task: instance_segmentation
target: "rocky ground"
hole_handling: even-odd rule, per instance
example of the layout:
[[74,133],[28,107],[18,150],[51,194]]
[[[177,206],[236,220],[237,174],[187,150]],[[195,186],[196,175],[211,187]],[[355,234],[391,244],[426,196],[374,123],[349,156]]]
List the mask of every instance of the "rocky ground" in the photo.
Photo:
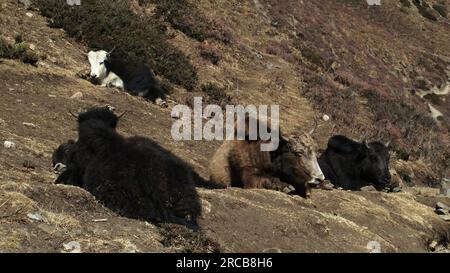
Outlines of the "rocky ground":
[[[120,217],[98,203],[93,196],[80,188],[52,184],[56,177],[50,168],[52,151],[62,142],[76,137],[75,122],[67,111],[78,111],[93,106],[112,105],[119,111],[128,110],[128,114],[121,120],[118,129],[123,135],[141,135],[153,138],[166,148],[193,165],[202,176],[208,178],[207,163],[220,142],[192,141],[174,142],[170,134],[172,120],[169,110],[184,93],[181,88],[173,94],[168,108],[164,109],[117,90],[95,86],[78,76],[78,72],[89,68],[83,52],[87,48],[66,35],[63,30],[49,28],[46,19],[35,10],[28,10],[16,0],[0,0],[0,35],[10,41],[19,33],[40,58],[37,67],[16,60],[0,59],[0,226],[0,252],[63,252],[78,251],[78,245],[82,252],[172,252],[189,251],[212,252],[367,252],[372,250],[373,241],[379,243],[382,252],[408,252],[449,251],[450,224],[434,210],[437,204],[450,206],[450,199],[445,196],[447,188],[441,174],[432,177],[433,161],[422,157],[411,160],[395,158],[391,167],[403,192],[396,193],[331,191],[314,190],[311,200],[267,190],[245,190],[239,189],[211,190],[199,189],[203,207],[203,215],[200,221],[202,232],[194,234],[176,226],[158,226],[141,221]],[[309,129],[314,123],[314,118],[325,113],[299,93],[303,75],[296,65],[285,58],[265,52],[268,40],[289,38],[284,30],[274,30],[274,4],[269,1],[225,1],[203,0],[197,4],[206,13],[225,16],[233,30],[236,42],[228,46],[218,45],[224,55],[219,65],[214,65],[202,58],[196,50],[197,43],[179,31],[171,30],[176,34],[172,42],[188,54],[197,68],[202,82],[216,82],[226,86],[236,102],[258,104],[279,104],[281,108],[281,126],[286,133]],[[448,47],[448,36],[440,36],[448,21],[441,16],[437,18],[435,41],[421,48],[426,54],[445,55],[444,46]],[[315,136],[322,149],[331,133],[353,132],[349,129],[336,129],[336,124],[332,121],[320,125]],[[405,13],[395,13],[404,19],[419,18],[423,29],[432,28],[430,20],[415,13],[414,6]],[[447,99],[435,107],[445,114],[450,113]],[[355,123],[371,122],[363,115],[355,119]],[[376,25],[367,28],[367,32],[380,32]],[[402,8],[402,6],[389,4],[383,9]],[[3,147],[5,140],[14,143],[14,147]],[[325,12],[333,12],[332,7],[325,5]],[[83,96],[71,97],[79,91]],[[352,13],[360,10],[351,6]],[[433,44],[437,50],[430,51]],[[424,31],[423,38],[430,34]]]

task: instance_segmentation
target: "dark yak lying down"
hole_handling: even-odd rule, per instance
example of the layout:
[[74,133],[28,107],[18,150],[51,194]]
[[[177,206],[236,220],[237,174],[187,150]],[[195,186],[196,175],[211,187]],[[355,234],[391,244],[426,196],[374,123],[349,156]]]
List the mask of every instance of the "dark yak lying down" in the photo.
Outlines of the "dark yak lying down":
[[54,165],[58,161],[65,161],[66,169],[58,178],[56,183],[70,184],[82,187],[91,193],[107,207],[123,216],[155,222],[169,222],[183,224],[195,229],[197,225],[196,220],[201,212],[201,206],[195,187],[194,180],[199,179],[198,175],[185,163],[150,139],[139,137],[124,138],[115,131],[118,120],[117,116],[106,109],[94,108],[78,116],[78,127],[79,139],[76,143],[70,142],[61,145],[54,153]]
[[319,164],[324,174],[326,179],[330,180],[335,186],[350,190],[358,190],[362,187],[372,185],[378,190],[383,190],[390,184],[389,161],[390,157],[389,152],[389,147],[382,143],[377,141],[371,142],[367,144],[366,142],[360,143],[356,142],[341,135],[337,135],[330,138],[326,150],[319,158]]

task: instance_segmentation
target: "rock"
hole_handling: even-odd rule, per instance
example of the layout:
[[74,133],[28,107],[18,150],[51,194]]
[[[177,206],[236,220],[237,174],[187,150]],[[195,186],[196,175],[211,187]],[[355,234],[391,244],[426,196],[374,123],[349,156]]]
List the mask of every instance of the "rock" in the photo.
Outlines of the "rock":
[[381,0],[366,0],[368,5],[371,6],[380,6],[381,4]]
[[434,240],[429,244],[429,248],[431,251],[435,251],[436,247],[438,246],[438,242]]
[[424,90],[428,90],[432,88],[432,82],[422,76],[417,76],[414,83],[415,87]]
[[335,186],[328,180],[326,180],[324,181],[318,185],[317,184],[317,188],[325,190],[329,190],[329,191],[333,190]]
[[0,126],[5,126],[6,125],[6,121],[0,118]]
[[138,253],[139,251],[139,250],[136,245],[131,243],[132,242],[127,242],[123,251],[125,253]]
[[9,141],[5,141],[4,143],[4,147],[7,149],[14,149],[16,146],[14,142]]
[[48,234],[55,234],[55,227],[52,226],[48,224],[44,223],[41,223],[36,227]]
[[31,0],[19,0],[17,1],[23,5],[25,9],[29,9],[30,8],[32,3]]
[[256,58],[262,60],[263,59],[263,55],[260,53],[258,52],[253,53],[255,54]]
[[26,15],[27,17],[32,18],[33,16],[33,14],[29,12],[27,12]]
[[71,6],[75,5],[79,5],[77,6],[81,5],[81,0],[67,0],[67,4]]
[[281,249],[277,248],[267,248],[269,249],[265,249],[261,252],[266,253],[282,253]]
[[97,223],[100,222],[106,222],[109,220],[105,218],[101,218],[103,219],[93,219],[92,221]]
[[27,122],[23,122],[23,124],[22,122],[23,126],[35,129],[36,128],[38,127],[35,125],[35,124]]
[[450,207],[445,204],[441,202],[437,202],[436,205],[436,209],[444,209],[448,211],[449,209],[450,211]]
[[440,193],[440,189],[435,188],[421,187],[416,187],[415,189],[418,195],[421,195],[427,197],[435,197],[439,195]]
[[367,191],[365,192],[370,191],[376,191],[376,188],[373,186],[367,186],[363,187],[359,190],[363,191]]
[[283,189],[282,191],[287,194],[288,194],[295,191],[295,188],[293,186],[289,186],[284,188]]
[[28,212],[27,217],[30,219],[38,221],[42,221],[43,219],[43,218],[39,212],[35,212],[37,213],[29,213]]
[[29,48],[34,51],[36,48],[37,47],[33,44],[29,44]]
[[80,243],[75,241],[72,241],[66,244],[63,244],[64,250],[70,253],[81,253],[81,247]]
[[397,193],[397,192],[401,192],[402,190],[402,188],[400,187],[396,187],[392,189],[392,192]]
[[74,93],[70,98],[71,99],[81,99],[83,97],[83,93],[79,91],[79,92]]
[[381,244],[379,242],[375,241],[371,241],[367,244],[366,248],[369,253],[381,253]]
[[450,222],[450,215],[446,214],[448,215],[440,215],[440,218],[444,220],[445,221]]
[[35,169],[35,164],[29,160],[26,160],[22,163],[23,167],[24,167],[28,169]]
[[322,117],[323,121],[329,121],[330,119],[331,118],[327,115],[325,113]]

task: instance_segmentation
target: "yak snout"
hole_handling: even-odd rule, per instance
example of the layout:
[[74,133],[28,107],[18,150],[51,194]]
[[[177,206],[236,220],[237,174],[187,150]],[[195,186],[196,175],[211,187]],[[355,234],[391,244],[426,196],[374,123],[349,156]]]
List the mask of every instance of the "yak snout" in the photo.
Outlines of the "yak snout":
[[315,185],[322,183],[325,179],[325,177],[320,167],[316,158],[315,159],[314,157],[313,162],[310,172],[310,180],[307,182],[310,184],[317,184]]
[[56,164],[52,167],[53,171],[58,172],[62,172],[66,170],[67,166],[65,164],[61,163],[58,163]]

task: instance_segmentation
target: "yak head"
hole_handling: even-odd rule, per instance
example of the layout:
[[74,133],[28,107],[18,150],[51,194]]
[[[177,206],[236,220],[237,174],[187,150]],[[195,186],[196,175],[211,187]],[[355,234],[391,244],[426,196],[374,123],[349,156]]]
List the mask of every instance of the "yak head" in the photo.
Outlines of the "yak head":
[[390,182],[389,162],[390,158],[389,151],[389,144],[384,144],[377,141],[368,143],[364,140],[362,147],[358,155],[357,162],[359,162],[359,169],[361,177],[363,180],[374,185],[377,190],[381,190],[385,188]]
[[87,54],[89,62],[91,67],[90,76],[93,80],[100,80],[100,81],[106,78],[108,74],[108,70],[107,65],[108,60],[112,51],[108,52],[104,50],[99,50],[97,51],[91,51]]
[[80,124],[89,120],[95,120],[93,119],[99,120],[109,127],[113,129],[115,129],[119,120],[125,113],[125,112],[117,116],[111,111],[107,108],[97,107],[96,108],[92,108],[85,112],[78,115],[77,118],[78,123]]
[[52,169],[56,172],[63,172],[67,167],[67,161],[70,153],[74,148],[76,144],[74,140],[70,140],[67,142],[62,144],[53,152],[52,159]]
[[317,184],[324,180],[325,178],[319,166],[317,159],[317,145],[309,133],[304,133],[298,136],[282,137],[281,139],[279,147],[276,151],[271,154],[276,167],[280,173],[280,178],[284,181],[293,185],[298,193],[303,197],[307,197],[309,194],[309,187],[313,184]]

